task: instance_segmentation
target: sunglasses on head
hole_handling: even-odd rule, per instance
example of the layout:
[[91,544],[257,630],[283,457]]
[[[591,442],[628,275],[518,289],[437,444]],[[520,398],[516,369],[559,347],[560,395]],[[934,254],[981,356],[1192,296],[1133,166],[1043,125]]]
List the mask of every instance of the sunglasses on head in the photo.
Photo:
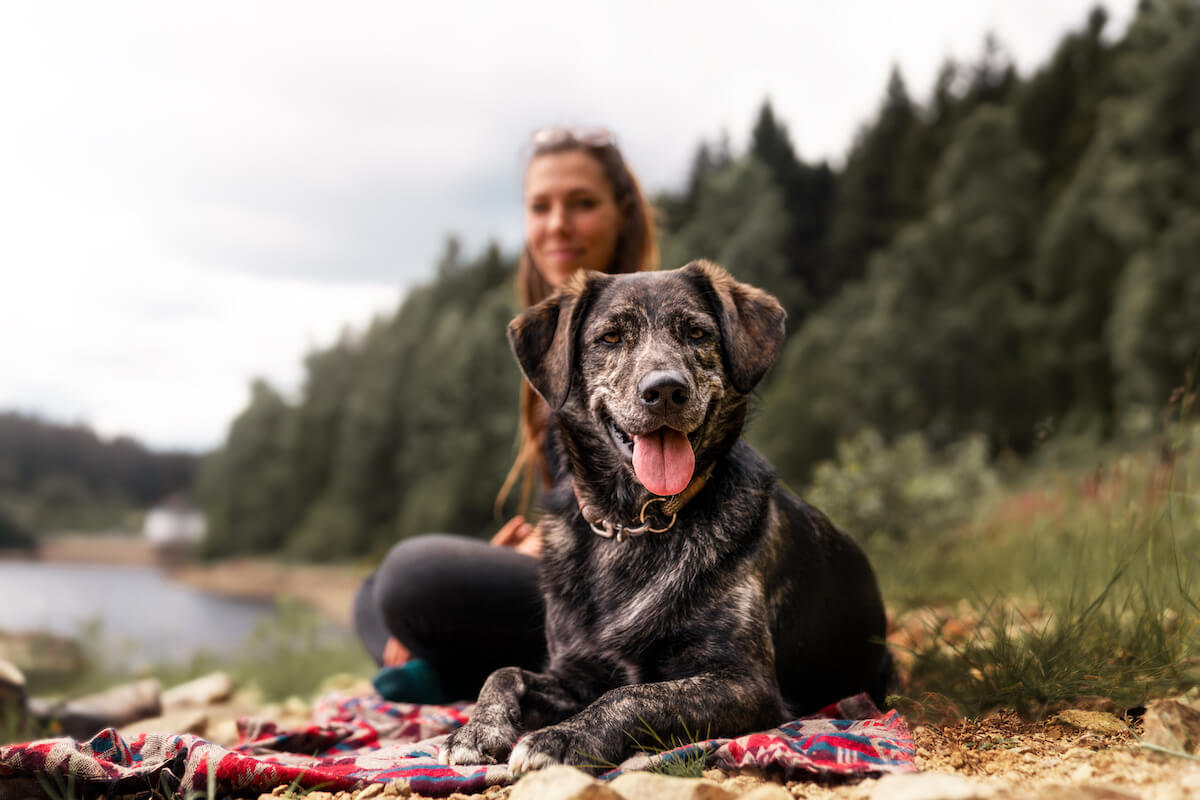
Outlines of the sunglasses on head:
[[570,144],[576,144],[592,147],[600,147],[615,146],[615,138],[611,132],[606,129],[598,127],[584,127],[578,128],[555,126],[551,126],[535,130],[531,136],[531,142],[535,149],[546,148]]

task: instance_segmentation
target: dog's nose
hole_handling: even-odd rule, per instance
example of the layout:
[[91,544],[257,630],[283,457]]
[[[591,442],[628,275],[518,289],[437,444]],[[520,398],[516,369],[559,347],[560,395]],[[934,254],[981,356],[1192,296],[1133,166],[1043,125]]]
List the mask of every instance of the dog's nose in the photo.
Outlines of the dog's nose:
[[665,370],[655,370],[646,374],[639,383],[638,387],[642,403],[648,408],[659,411],[673,411],[682,409],[688,401],[690,394],[686,379],[680,372]]

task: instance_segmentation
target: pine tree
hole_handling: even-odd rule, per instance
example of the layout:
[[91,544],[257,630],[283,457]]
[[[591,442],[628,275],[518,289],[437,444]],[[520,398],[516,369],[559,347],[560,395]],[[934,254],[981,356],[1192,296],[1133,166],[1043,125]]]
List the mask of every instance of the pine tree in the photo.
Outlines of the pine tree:
[[[767,100],[761,108],[751,136],[750,154],[767,167],[775,184],[781,190],[783,203],[789,222],[784,244],[790,276],[803,283],[806,295],[815,297],[821,289],[820,283],[826,260],[825,246],[832,210],[834,175],[825,163],[814,166],[807,165],[797,157],[784,124],[777,120],[770,104]],[[799,323],[798,314],[793,313],[793,323]]]
[[829,239],[829,260],[826,272],[817,282],[821,296],[829,296],[845,283],[863,277],[870,254],[886,245],[907,216],[905,211],[911,199],[901,195],[897,186],[896,171],[911,131],[919,123],[917,112],[898,69],[892,69],[883,102],[874,122],[860,132],[837,181]]
[[[1055,345],[1056,389],[1077,424],[1111,425],[1118,413],[1115,385],[1121,385],[1127,401],[1155,382],[1118,375],[1118,369],[1128,369],[1137,334],[1120,328],[1122,323],[1140,316],[1128,309],[1115,315],[1119,287],[1130,285],[1122,276],[1138,259],[1169,259],[1158,244],[1170,231],[1186,240],[1189,216],[1200,204],[1200,164],[1194,135],[1200,124],[1200,5],[1192,0],[1161,0],[1143,3],[1113,62],[1113,94],[1102,104],[1097,129],[1072,178],[1055,200],[1038,245],[1035,275],[1039,301],[1053,310],[1045,337]],[[1141,402],[1153,402],[1156,398],[1140,397]]]

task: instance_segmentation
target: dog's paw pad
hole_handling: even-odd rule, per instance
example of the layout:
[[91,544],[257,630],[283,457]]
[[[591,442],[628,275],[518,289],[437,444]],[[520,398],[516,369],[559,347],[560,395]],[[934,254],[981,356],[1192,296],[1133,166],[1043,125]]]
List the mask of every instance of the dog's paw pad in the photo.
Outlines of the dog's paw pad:
[[508,765],[510,773],[515,776],[547,767],[559,763],[548,753],[541,751],[535,751],[523,740],[515,746],[509,759]]
[[597,757],[589,753],[588,746],[577,732],[565,727],[553,726],[531,733],[516,744],[509,759],[509,770],[514,776],[556,764],[566,764],[580,766],[596,766]]
[[495,764],[507,756],[511,748],[511,740],[500,733],[484,726],[473,726],[469,724],[450,734],[443,744],[438,755],[438,762],[444,765],[464,765]]

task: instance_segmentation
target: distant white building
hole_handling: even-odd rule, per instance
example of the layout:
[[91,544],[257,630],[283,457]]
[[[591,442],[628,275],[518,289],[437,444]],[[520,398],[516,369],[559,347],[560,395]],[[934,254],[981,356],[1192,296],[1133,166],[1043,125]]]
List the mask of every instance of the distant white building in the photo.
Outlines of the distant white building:
[[156,547],[193,544],[203,539],[207,529],[206,520],[203,513],[182,497],[172,495],[147,513],[143,526],[143,537]]

